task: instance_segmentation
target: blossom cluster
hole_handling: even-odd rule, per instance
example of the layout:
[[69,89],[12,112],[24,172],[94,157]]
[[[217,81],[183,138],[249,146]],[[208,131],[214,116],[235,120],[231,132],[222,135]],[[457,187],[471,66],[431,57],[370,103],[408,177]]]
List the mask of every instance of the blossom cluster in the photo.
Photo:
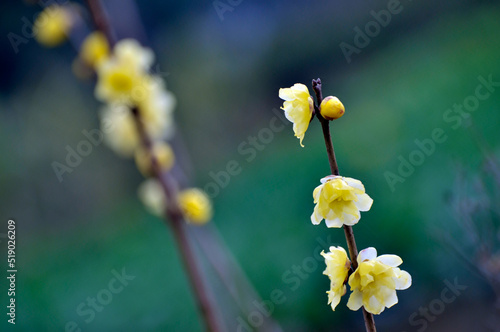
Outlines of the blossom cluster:
[[[134,159],[137,167],[146,180],[138,189],[139,197],[150,211],[158,215],[164,215],[168,203],[158,178],[165,172],[169,172],[175,165],[175,151],[168,142],[173,138],[175,129],[173,116],[176,103],[175,96],[166,87],[162,78],[150,72],[155,58],[153,51],[133,39],[124,39],[111,46],[103,32],[95,31],[86,36],[79,48],[79,55],[75,62],[96,73],[97,79],[95,97],[105,105],[100,112],[100,121],[105,143],[120,156]],[[57,46],[71,35],[74,16],[69,5],[51,5],[42,11],[35,22],[37,40],[44,46]],[[194,188],[179,191],[176,202],[183,212],[187,221],[197,224],[203,224],[211,219],[212,211],[208,196],[201,190]],[[147,143],[143,138],[147,136]],[[153,167],[155,161],[157,168]]]
[[[363,307],[369,313],[378,314],[391,307],[398,302],[396,290],[404,290],[411,286],[411,277],[409,273],[398,268],[402,263],[401,257],[394,255],[385,255],[377,256],[376,248],[370,247],[360,251],[354,263],[349,260],[347,253],[342,247],[331,246],[328,253],[322,252],[326,265],[324,273],[330,280],[330,288],[328,292],[328,303],[334,311],[346,291],[346,283],[350,285],[351,292],[347,305],[351,310],[357,310]],[[351,227],[359,222],[361,217],[360,213],[370,210],[373,202],[372,198],[366,194],[364,186],[361,181],[352,178],[335,175],[327,176],[320,180],[321,184],[314,189],[313,196],[315,206],[310,221],[315,225],[319,225],[324,218],[327,228]],[[328,121],[337,119],[343,116],[345,112],[344,106],[337,97],[329,96],[319,101],[320,105],[316,106],[306,86],[298,83],[289,88],[279,89],[279,97],[284,100],[283,109],[288,120],[293,123],[293,130],[301,145],[310,123],[315,115],[322,121]]]

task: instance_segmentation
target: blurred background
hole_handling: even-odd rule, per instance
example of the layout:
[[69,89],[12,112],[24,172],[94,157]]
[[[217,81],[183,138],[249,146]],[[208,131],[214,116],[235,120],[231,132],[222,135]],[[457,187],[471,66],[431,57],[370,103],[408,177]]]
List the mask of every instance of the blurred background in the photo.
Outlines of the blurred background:
[[[333,313],[327,302],[328,278],[322,274],[324,263],[314,258],[317,247],[346,246],[343,231],[311,225],[312,191],[329,169],[319,122],[312,121],[301,149],[289,122],[284,129],[272,130],[271,122],[282,128],[278,90],[300,82],[310,87],[311,79],[322,78],[324,96],[335,95],[346,105],[346,115],[332,124],[333,139],[341,174],[362,180],[374,203],[354,229],[359,250],[374,245],[380,254],[397,254],[405,260],[401,268],[413,275],[412,288],[398,292],[399,304],[375,317],[379,331],[498,331],[498,301],[500,278],[499,186],[500,54],[500,3],[496,1],[357,1],[353,2],[257,1],[157,1],[104,0],[120,37],[134,37],[155,50],[159,71],[178,101],[176,149],[187,149],[192,162],[183,161],[192,184],[205,188],[234,160],[242,170],[212,194],[215,211],[213,223],[263,299],[270,300],[273,290],[281,290],[284,299],[274,305],[272,314],[285,331],[363,331],[362,313],[346,309],[347,295]],[[2,271],[7,270],[7,220],[14,219],[17,225],[17,311],[15,331],[64,331],[72,321],[83,331],[202,331],[202,326],[170,232],[160,220],[147,213],[136,197],[136,188],[142,180],[132,161],[121,159],[101,143],[59,182],[51,163],[65,163],[68,146],[74,150],[85,137],[81,132],[98,128],[98,104],[93,95],[94,80],[78,80],[71,70],[78,38],[55,49],[42,48],[32,37],[14,47],[8,35],[23,35],[23,26],[42,10],[41,2],[2,2],[0,11],[2,32],[0,91],[0,242]],[[82,316],[77,310],[88,297],[96,297],[123,268],[133,279],[100,310]],[[7,280],[1,277],[2,308],[7,305]],[[12,329],[3,312],[1,330]],[[236,317],[226,317],[235,328]]]

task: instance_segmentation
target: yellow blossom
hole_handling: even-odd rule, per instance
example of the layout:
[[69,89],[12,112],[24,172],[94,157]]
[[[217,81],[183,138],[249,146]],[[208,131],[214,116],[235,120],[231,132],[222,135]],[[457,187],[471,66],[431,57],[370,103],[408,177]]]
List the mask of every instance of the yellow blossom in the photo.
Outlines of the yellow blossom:
[[166,89],[162,79],[158,77],[147,75],[143,80],[139,86],[135,90],[133,96],[137,103],[141,117],[149,134],[154,138],[161,138],[168,139],[172,137],[174,133],[173,111],[176,105],[176,100],[173,94]]
[[[165,171],[170,170],[173,165],[175,160],[175,156],[173,151],[169,144],[164,142],[156,142],[153,147],[152,151],[156,158],[161,169]],[[135,154],[135,158],[136,164],[140,172],[145,176],[151,176],[153,173],[151,162],[151,156],[150,152],[143,148],[139,148]]]
[[201,189],[194,188],[184,190],[179,193],[178,198],[179,204],[185,216],[187,217],[188,221],[199,225],[204,224],[209,221],[212,216],[212,210],[211,203],[208,197]]
[[326,268],[323,273],[329,277],[331,283],[330,290],[327,291],[328,297],[328,305],[330,303],[333,311],[339,303],[341,298],[346,292],[346,288],[345,283],[347,278],[351,263],[348,258],[345,250],[341,247],[335,247],[331,246],[328,253],[321,252],[321,255],[325,258]]
[[148,48],[142,47],[136,40],[132,39],[122,39],[115,45],[113,53],[114,57],[119,61],[124,63],[139,70],[146,71],[150,68],[153,63],[154,59],[154,54],[152,50]]
[[[102,110],[100,115],[101,121],[101,128],[104,133],[105,142],[109,147],[122,156],[129,157],[134,154],[139,145],[140,141],[134,117],[129,106],[118,103],[109,105]],[[147,102],[141,103],[142,107],[139,107],[139,113],[144,127],[152,140],[158,140],[172,137],[174,130],[172,113],[175,105],[175,99],[170,92],[165,90],[151,96]]]
[[307,130],[312,117],[314,106],[313,100],[309,93],[308,88],[303,84],[297,83],[290,88],[281,88],[279,91],[279,97],[285,101],[282,108],[285,112],[285,115],[288,120],[293,123],[293,129],[296,137],[300,139],[300,145],[303,147],[302,141],[305,135],[306,130]]
[[333,120],[342,117],[345,112],[345,110],[344,106],[337,97],[329,96],[325,98],[324,98],[320,106],[320,112],[323,117],[328,120]]
[[334,227],[337,228],[347,225],[351,226],[357,223],[360,218],[360,211],[368,211],[374,201],[365,193],[364,185],[358,180],[346,177],[336,176],[331,175],[320,180],[322,184],[315,188],[313,195],[315,206],[313,214],[311,216],[311,220],[314,225],[318,224],[324,219],[328,228]]
[[104,134],[104,142],[113,150],[117,153],[125,157],[131,157],[139,145],[140,141],[134,118],[129,107],[128,106],[117,104],[119,105],[111,105],[104,108],[103,109],[100,114],[101,122],[101,129]]
[[57,5],[51,5],[43,10],[36,19],[33,26],[35,37],[40,44],[49,47],[53,47],[58,45],[65,41],[69,33],[72,23],[71,14],[65,7]]
[[124,103],[129,105],[136,106],[138,102],[136,95],[140,95],[140,98],[144,98],[142,92],[144,81],[148,79],[148,71],[154,58],[152,51],[139,45],[135,40],[126,39],[117,43],[114,49],[112,56],[101,62],[97,68],[98,80],[95,93],[97,98],[102,101],[110,103]]
[[80,58],[89,66],[93,68],[96,67],[99,63],[108,58],[109,54],[109,45],[107,40],[105,36],[100,32],[96,31],[88,35],[83,42],[80,48]]
[[138,189],[138,196],[141,201],[145,206],[147,210],[153,214],[158,216],[162,216],[166,208],[166,201],[164,193],[162,188],[160,184],[157,180],[152,179],[148,179],[141,184]]
[[358,310],[362,305],[369,312],[373,314],[380,314],[386,307],[389,308],[398,302],[396,290],[403,290],[410,287],[412,281],[409,273],[398,268],[402,263],[401,257],[394,255],[382,255],[377,257],[377,252],[375,248],[370,247],[361,251],[357,257],[358,267],[354,273],[349,278],[348,282],[351,288],[352,292],[348,301],[347,306],[352,310]]

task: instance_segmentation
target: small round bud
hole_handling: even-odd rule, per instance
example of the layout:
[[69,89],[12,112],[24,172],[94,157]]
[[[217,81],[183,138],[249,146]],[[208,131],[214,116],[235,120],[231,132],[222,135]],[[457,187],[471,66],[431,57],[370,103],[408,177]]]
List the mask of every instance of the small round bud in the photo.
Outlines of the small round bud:
[[[152,151],[155,155],[161,169],[165,171],[170,170],[173,166],[175,160],[175,156],[173,151],[169,144],[164,142],[158,142],[153,145]],[[151,156],[148,150],[141,148],[136,151],[135,156],[136,165],[141,173],[146,177],[151,176],[153,173],[151,162]]]
[[337,97],[329,96],[325,98],[324,98],[320,106],[320,112],[323,117],[328,120],[333,120],[342,117],[345,112],[345,110],[344,106]]
[[92,33],[87,36],[80,47],[80,57],[83,61],[86,64],[92,68],[94,68],[101,62],[109,57],[110,51],[109,45],[107,40],[103,33],[97,31]]
[[184,214],[190,223],[198,225],[202,225],[208,222],[212,216],[212,208],[210,200],[203,190],[196,188],[189,188],[191,189],[186,189],[180,192],[178,196],[178,201],[181,208]]
[[36,19],[33,26],[33,32],[35,37],[39,43],[47,47],[54,47],[59,45],[66,40],[72,25],[72,19],[71,14],[67,7],[56,5],[51,5],[43,10]]

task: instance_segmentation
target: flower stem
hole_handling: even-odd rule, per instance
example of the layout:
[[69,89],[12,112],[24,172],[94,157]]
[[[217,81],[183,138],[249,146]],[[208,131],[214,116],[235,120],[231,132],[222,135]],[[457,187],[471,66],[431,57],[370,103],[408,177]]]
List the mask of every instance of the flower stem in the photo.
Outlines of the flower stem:
[[365,327],[367,332],[376,332],[376,328],[374,318],[372,314],[366,311],[364,307],[363,308],[363,314],[365,322]]
[[165,221],[170,227],[173,233],[192,287],[196,297],[198,307],[205,322],[207,331],[214,332],[223,331],[215,311],[215,307],[207,287],[205,284],[194,253],[187,235],[184,217],[177,202],[177,182],[169,172],[163,172],[157,159],[152,150],[153,146],[152,142],[144,127],[138,108],[133,108],[132,111],[134,117],[137,130],[141,139],[142,146],[146,149],[151,157],[152,169],[162,188],[165,194],[167,202],[166,216]]
[[[160,165],[155,155],[152,151],[153,146],[152,141],[144,127],[138,107],[131,108],[134,120],[142,145],[148,152],[151,157],[151,162],[153,171],[163,190],[168,204],[165,212],[166,216],[165,221],[170,227],[172,231],[191,285],[194,291],[197,302],[198,308],[204,320],[207,331],[212,332],[224,331],[221,324],[218,319],[212,299],[205,283],[194,252],[187,235],[184,217],[178,204],[177,199],[177,193],[178,187],[177,182],[173,176],[167,172],[162,172]],[[92,17],[97,29],[101,31],[106,37],[112,47],[116,42],[114,31],[110,25],[106,11],[104,9],[100,0],[86,0]]]
[[92,19],[96,27],[100,32],[104,34],[109,43],[112,48],[116,42],[116,37],[113,30],[110,25],[107,13],[103,8],[101,0],[86,0]]
[[[317,103],[315,106],[315,112],[321,124],[330,167],[332,175],[339,175],[339,170],[334,151],[329,125],[330,121],[325,119],[320,112],[320,106],[323,99],[321,81],[319,78],[312,81],[312,86],[316,95]],[[352,267],[354,270],[358,267],[357,260],[358,253],[352,226],[344,225],[343,227],[349,252],[351,260]],[[362,309],[365,323],[366,331],[369,332],[376,332],[376,329],[373,315],[365,310],[364,306]]]

